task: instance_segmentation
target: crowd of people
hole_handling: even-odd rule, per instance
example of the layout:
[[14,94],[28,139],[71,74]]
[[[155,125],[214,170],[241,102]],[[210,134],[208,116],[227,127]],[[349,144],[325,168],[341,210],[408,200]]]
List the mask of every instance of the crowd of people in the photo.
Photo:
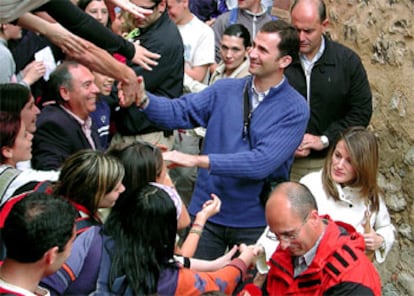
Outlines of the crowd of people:
[[0,57],[6,66],[0,78],[0,292],[12,295],[208,295],[381,295],[381,280],[374,264],[384,262],[394,243],[395,231],[378,181],[379,153],[377,137],[368,127],[372,112],[372,97],[367,74],[358,55],[349,48],[332,40],[325,34],[329,24],[324,0],[291,0],[291,23],[271,14],[272,1],[248,0],[231,1],[161,0],[6,0],[0,4]]

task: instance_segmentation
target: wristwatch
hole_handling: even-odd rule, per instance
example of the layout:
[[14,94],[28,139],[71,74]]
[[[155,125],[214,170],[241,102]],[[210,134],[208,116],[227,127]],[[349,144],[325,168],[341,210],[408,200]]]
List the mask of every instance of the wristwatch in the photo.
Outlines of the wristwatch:
[[142,110],[142,109],[146,109],[144,108],[148,105],[149,99],[149,98],[147,94],[145,94],[145,95],[141,100],[139,106],[138,104],[138,108]]
[[319,137],[321,138],[320,139],[323,146],[323,148],[327,148],[329,145],[329,140],[327,136],[323,135]]

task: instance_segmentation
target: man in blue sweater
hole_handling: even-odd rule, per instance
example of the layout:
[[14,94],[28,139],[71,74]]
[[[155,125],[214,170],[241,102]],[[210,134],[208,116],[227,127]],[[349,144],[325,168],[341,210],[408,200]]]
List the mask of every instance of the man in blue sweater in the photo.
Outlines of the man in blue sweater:
[[189,212],[194,215],[200,210],[204,202],[210,199],[210,194],[215,193],[221,197],[222,201],[221,211],[209,220],[204,227],[196,254],[197,258],[212,259],[223,254],[227,248],[239,243],[254,244],[266,225],[264,210],[260,197],[266,180],[287,179],[295,150],[299,145],[304,134],[309,116],[309,110],[303,97],[290,86],[284,75],[284,70],[299,52],[299,40],[296,30],[283,20],[267,22],[257,34],[250,55],[250,71],[252,76],[239,79],[221,79],[201,92],[186,95],[176,100],[157,97],[145,92],[143,82],[137,95],[140,99],[138,108],[142,110],[150,120],[160,125],[171,129],[182,128],[188,129],[200,126],[207,128],[204,144],[201,155],[190,155],[175,151],[166,152],[163,157],[174,165],[189,167],[194,166],[199,168],[195,188],[189,208]]

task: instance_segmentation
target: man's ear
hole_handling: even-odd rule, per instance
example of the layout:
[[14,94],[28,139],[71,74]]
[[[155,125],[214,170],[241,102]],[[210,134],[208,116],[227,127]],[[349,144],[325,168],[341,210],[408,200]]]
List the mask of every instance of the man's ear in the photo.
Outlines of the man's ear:
[[309,224],[310,222],[313,226],[317,226],[319,224],[319,220],[320,218],[318,212],[319,211],[313,210],[309,213],[308,221],[309,219]]
[[58,255],[59,250],[58,246],[55,246],[46,251],[43,257],[47,265],[51,265],[55,262]]
[[328,18],[327,18],[321,22],[323,29],[323,33],[325,33],[327,28],[328,28],[329,22]]
[[162,0],[158,5],[158,11],[162,13],[166,11],[166,5],[167,7],[166,0]]
[[246,46],[246,52],[245,57],[248,58],[249,57],[249,53],[252,48],[252,46],[248,46],[247,48]]
[[68,102],[70,98],[69,91],[66,87],[62,86],[60,86],[59,89],[59,93],[61,97],[62,97],[65,102]]
[[290,55],[286,55],[282,57],[281,57],[279,61],[280,68],[286,69],[291,63],[292,61],[292,57]]

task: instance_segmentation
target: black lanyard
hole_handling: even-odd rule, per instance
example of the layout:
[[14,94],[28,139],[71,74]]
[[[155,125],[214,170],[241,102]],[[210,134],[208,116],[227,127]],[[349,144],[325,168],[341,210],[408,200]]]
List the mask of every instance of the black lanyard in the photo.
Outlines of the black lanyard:
[[243,111],[244,109],[243,118],[243,139],[248,139],[250,145],[251,147],[250,136],[250,123],[252,114],[248,89],[248,84],[247,82],[244,88],[244,106]]

